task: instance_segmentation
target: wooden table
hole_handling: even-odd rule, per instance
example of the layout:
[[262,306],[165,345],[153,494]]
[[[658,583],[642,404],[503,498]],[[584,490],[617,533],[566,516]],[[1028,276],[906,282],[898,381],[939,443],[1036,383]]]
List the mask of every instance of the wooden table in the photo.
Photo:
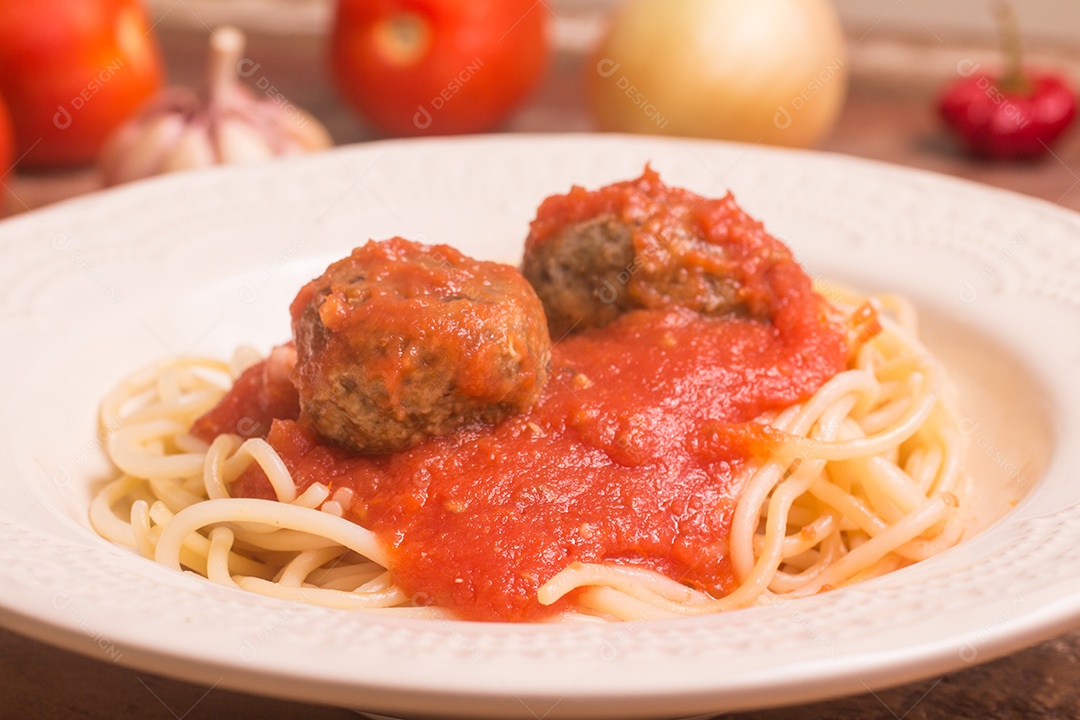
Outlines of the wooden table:
[[[0,630],[0,718],[39,720],[182,718],[272,718],[318,720],[355,718],[351,711],[293,703],[166,679],[53,648],[6,630]],[[1080,717],[1080,631],[992,662],[889,690],[802,707],[742,714],[737,718],[937,718]],[[1026,193],[1080,211],[1080,131],[1074,131],[1044,163],[1002,165],[970,161],[957,154],[938,126],[931,107],[936,85],[857,76],[838,126],[823,148],[827,150],[934,170]],[[362,141],[371,137],[337,102],[319,71],[321,51],[317,39],[253,37],[248,55],[261,63],[261,72],[293,101],[321,117],[339,143]],[[548,81],[507,127],[513,131],[546,132],[589,131],[579,80],[584,62],[580,55],[565,52],[556,58]],[[93,170],[17,177],[12,184],[19,209],[29,209],[97,188]],[[203,52],[201,34],[173,29],[160,34],[174,82],[196,83]]]

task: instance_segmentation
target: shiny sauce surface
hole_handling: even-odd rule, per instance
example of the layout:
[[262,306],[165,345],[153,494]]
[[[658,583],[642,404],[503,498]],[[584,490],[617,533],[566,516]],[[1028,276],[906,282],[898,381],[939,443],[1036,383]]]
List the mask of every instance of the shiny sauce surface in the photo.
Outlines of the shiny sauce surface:
[[[720,596],[734,583],[725,546],[746,462],[767,452],[774,438],[753,418],[803,399],[836,371],[844,347],[828,329],[780,338],[774,327],[748,320],[709,319],[678,310],[632,312],[606,328],[571,337],[553,347],[553,374],[537,406],[496,426],[467,428],[396,454],[361,456],[327,443],[288,417],[273,420],[268,437],[302,489],[315,482],[355,491],[348,517],[376,532],[392,553],[391,572],[416,602],[450,608],[463,618],[486,620],[538,620],[562,609],[562,602],[547,608],[536,602],[537,587],[572,562],[620,562],[646,567]],[[271,497],[262,471],[251,469],[233,484],[234,495]],[[231,406],[259,405],[260,382],[239,383]],[[204,429],[205,436],[228,427]]]

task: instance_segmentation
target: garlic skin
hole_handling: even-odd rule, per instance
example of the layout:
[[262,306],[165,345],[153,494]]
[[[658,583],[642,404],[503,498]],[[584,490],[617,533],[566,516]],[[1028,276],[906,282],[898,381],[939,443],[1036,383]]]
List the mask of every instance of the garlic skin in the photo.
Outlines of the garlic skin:
[[214,31],[211,39],[206,100],[188,88],[174,87],[163,92],[137,115],[116,130],[108,140],[99,159],[103,185],[110,186],[171,172],[215,165],[240,163],[325,149],[333,144],[325,128],[312,116],[281,98],[260,98],[238,81],[237,70],[244,50],[245,36],[233,27],[222,27]]

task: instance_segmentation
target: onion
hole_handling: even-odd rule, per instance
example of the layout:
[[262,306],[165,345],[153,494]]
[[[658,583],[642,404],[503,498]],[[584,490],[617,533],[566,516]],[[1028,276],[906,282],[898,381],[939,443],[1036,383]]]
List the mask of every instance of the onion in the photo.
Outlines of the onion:
[[629,0],[619,9],[588,70],[588,88],[592,111],[601,130],[691,136],[802,147],[817,145],[834,124],[846,94],[847,70],[843,35],[836,13],[827,0]]

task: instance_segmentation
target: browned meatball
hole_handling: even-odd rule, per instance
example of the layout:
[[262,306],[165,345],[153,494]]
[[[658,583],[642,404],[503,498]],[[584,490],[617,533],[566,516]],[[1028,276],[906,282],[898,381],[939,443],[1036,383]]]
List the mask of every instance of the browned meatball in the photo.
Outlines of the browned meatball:
[[514,267],[496,263],[476,261],[445,245],[427,246],[397,238],[381,242],[368,242],[304,287],[291,306],[297,362],[293,378],[299,392],[302,422],[329,439],[364,453],[384,453],[408,448],[429,437],[445,435],[466,424],[494,423],[533,405],[546,381],[551,347],[542,306],[534,291]]
[[576,186],[568,194],[552,196],[541,205],[527,238],[522,271],[542,299],[552,335],[557,341],[566,334],[608,324],[624,312],[637,308],[687,307],[707,315],[734,315],[769,320],[769,298],[775,294],[766,275],[779,264],[794,264],[790,252],[736,205],[730,194],[720,199],[707,199],[685,190],[665,186],[655,172],[648,168],[640,178],[589,191]]
[[522,267],[523,274],[542,298],[551,333],[557,340],[573,331],[607,324],[634,304],[621,277],[627,277],[635,264],[630,225],[612,215],[606,214],[561,228],[551,237],[527,250]]

